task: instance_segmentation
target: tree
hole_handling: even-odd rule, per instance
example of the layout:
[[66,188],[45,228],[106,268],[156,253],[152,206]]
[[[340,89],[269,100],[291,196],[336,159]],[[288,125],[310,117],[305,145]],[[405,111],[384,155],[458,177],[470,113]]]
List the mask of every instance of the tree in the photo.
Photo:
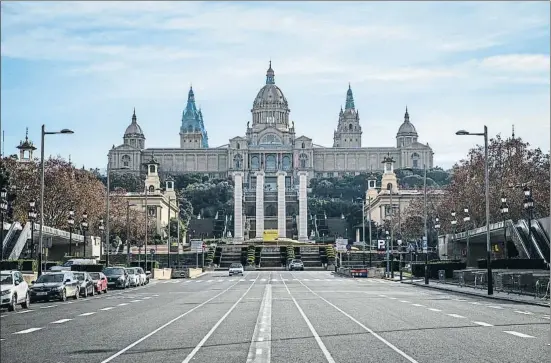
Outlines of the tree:
[[[545,154],[539,149],[530,149],[529,144],[517,138],[502,139],[498,134],[496,138],[489,140],[490,223],[501,221],[502,217],[500,213],[501,195],[506,194],[509,208],[508,218],[516,220],[526,217],[523,208],[523,202],[524,196],[520,185],[527,183],[531,185],[535,208],[534,213],[536,217],[549,215],[549,154]],[[446,193],[438,199],[429,197],[428,210],[428,216],[431,223],[438,215],[442,232],[451,232],[451,211],[456,210],[457,230],[462,230],[468,226],[463,226],[464,208],[468,208],[470,217],[469,229],[486,225],[485,208],[484,167],[484,149],[481,145],[469,151],[468,157],[455,165],[450,177],[450,183],[445,189]],[[424,209],[421,198],[412,202],[405,211],[406,217],[421,215]]]
[[[142,241],[145,237],[145,215],[144,211],[130,205],[128,200],[124,197],[127,192],[123,189],[119,188],[110,193],[110,238],[112,243],[118,237],[125,242],[129,239],[133,245],[138,241]],[[155,223],[153,219],[149,219],[149,237],[156,233],[155,227]]]
[[202,215],[203,217],[210,218],[215,216],[218,210],[225,210],[229,215],[233,210],[233,184],[225,180],[217,183],[209,182],[205,182],[190,184],[183,191],[183,198],[191,204],[193,213]]
[[[123,189],[128,192],[143,192],[145,185],[145,180],[142,176],[130,173],[119,173],[111,172],[110,177],[110,187],[111,191],[118,189]],[[106,176],[101,178],[105,186],[107,181],[107,180]]]

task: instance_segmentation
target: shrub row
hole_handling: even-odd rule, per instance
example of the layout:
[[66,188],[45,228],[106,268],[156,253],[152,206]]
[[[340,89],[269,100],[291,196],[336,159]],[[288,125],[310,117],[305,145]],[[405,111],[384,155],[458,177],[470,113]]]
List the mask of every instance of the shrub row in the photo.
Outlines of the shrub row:
[[[458,261],[429,261],[428,265],[428,269],[430,278],[438,278],[438,270],[444,270],[445,272],[446,278],[453,278],[453,271],[457,270],[461,270],[466,268],[466,263]],[[425,277],[425,262],[417,262],[412,264],[412,274],[416,277]]]
[[[543,259],[496,259],[491,261],[491,265],[492,269],[548,269],[547,265]],[[487,269],[487,263],[486,259],[479,259],[477,262],[478,268],[483,269]]]

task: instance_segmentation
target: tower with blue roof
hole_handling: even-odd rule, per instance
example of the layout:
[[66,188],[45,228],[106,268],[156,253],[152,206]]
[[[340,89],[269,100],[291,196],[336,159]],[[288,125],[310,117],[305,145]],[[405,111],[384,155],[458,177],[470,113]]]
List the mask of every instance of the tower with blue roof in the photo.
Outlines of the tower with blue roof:
[[194,92],[192,87],[190,87],[186,106],[182,114],[182,117],[180,131],[180,147],[184,149],[204,149],[209,147],[208,142],[208,135],[205,128],[202,111],[196,105]]

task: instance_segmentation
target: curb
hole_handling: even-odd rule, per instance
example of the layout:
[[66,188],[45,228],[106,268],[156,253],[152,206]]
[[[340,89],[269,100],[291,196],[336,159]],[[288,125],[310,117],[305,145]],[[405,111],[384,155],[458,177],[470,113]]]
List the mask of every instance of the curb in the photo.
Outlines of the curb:
[[529,305],[549,308],[551,306],[548,304],[546,304],[535,301],[528,301],[517,299],[492,296],[486,296],[479,294],[467,291],[459,291],[451,289],[446,288],[441,286],[428,285],[411,283],[412,282],[402,282],[410,285],[425,288],[444,291],[461,294],[494,300],[512,302],[525,304]]

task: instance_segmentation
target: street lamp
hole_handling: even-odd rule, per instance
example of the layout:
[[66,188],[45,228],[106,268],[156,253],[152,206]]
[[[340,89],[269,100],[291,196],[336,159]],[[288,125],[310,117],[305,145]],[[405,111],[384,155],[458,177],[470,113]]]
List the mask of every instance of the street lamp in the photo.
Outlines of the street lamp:
[[8,210],[7,193],[7,189],[3,187],[0,191],[0,209],[1,219],[0,240],[0,246],[2,250],[1,253],[2,260],[3,260],[4,254],[4,246],[3,242],[4,238],[4,217]]
[[358,197],[357,199],[360,203],[361,201],[362,209],[362,244],[363,266],[365,267],[366,262],[365,259],[365,202],[364,198]]
[[88,229],[89,225],[87,220],[88,216],[86,210],[82,215],[82,219],[80,223],[82,232],[83,232],[83,250],[84,248],[83,256],[85,259],[86,255],[86,232]]
[[69,211],[69,215],[67,221],[69,228],[69,256],[71,256],[72,252],[72,234],[75,221],[74,216],[74,211],[72,207]]
[[488,295],[493,295],[493,279],[491,265],[491,250],[490,227],[490,212],[489,208],[490,204],[489,197],[489,167],[488,144],[488,130],[487,126],[484,126],[484,133],[471,133],[464,130],[460,130],[456,132],[456,135],[465,136],[465,135],[476,136],[480,136],[484,137],[484,144],[485,160],[484,164],[485,170],[484,185],[485,183],[485,208],[486,230],[487,257],[488,291]]
[[507,237],[506,230],[506,217],[509,211],[508,205],[507,203],[507,199],[504,193],[502,193],[501,199],[500,212],[502,217],[503,223],[504,243],[504,250],[505,258],[508,259]]
[[74,132],[69,129],[63,129],[59,131],[51,132],[46,132],[44,123],[41,128],[41,163],[40,192],[40,219],[39,242],[39,250],[38,254],[39,260],[38,266],[39,264],[38,276],[42,275],[42,264],[43,236],[44,214],[44,209],[45,173],[44,157],[45,153],[45,135],[62,134],[73,134]]
[[31,222],[31,235],[30,254],[30,258],[33,259],[33,254],[35,246],[34,243],[34,227],[35,221],[37,217],[37,213],[35,207],[36,203],[34,199],[29,200],[29,206],[28,217]]
[[470,258],[470,236],[468,223],[470,220],[469,210],[466,206],[464,209],[464,216],[463,220],[466,230],[467,236],[467,240],[466,263],[467,267],[468,267]]
[[531,222],[533,218],[534,202],[531,193],[531,189],[527,186],[525,186],[523,190],[525,198],[524,197],[523,206],[524,208],[527,213],[528,221],[528,241],[530,248],[530,257],[531,259],[533,254],[532,241],[532,235]]
[[441,227],[439,219],[439,217],[436,217],[435,220],[434,228],[436,231],[437,239],[436,244],[437,252],[438,250],[438,244],[439,246],[438,238],[438,234]]
[[453,210],[451,212],[451,218],[452,216],[451,222],[453,233],[453,247],[452,245],[453,251],[454,251],[453,256],[456,257],[456,243],[455,238],[457,222],[456,216],[456,212],[457,211]]
[[[103,218],[100,218],[99,220],[99,224],[98,229],[100,232],[100,247],[102,246],[103,242],[103,237],[105,226],[104,227],[104,222]],[[106,267],[108,267],[109,266],[108,261],[107,259],[106,261]],[[101,255],[100,253],[100,257],[101,259]]]

